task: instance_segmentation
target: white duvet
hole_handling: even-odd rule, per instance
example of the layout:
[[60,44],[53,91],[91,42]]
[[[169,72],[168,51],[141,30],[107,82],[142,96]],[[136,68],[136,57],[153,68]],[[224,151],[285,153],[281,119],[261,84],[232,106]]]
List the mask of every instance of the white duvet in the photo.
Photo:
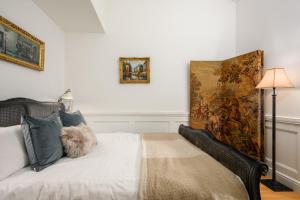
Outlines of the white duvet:
[[141,157],[141,145],[139,134],[121,133],[115,133],[113,134],[97,134],[98,144],[96,148],[86,156],[76,159],[64,158],[47,168],[39,172],[34,172],[28,167],[23,169],[4,180],[0,182],[0,199],[15,200],[77,200],[83,199],[96,200],[108,200],[112,199],[125,200],[133,200],[137,199],[138,188]]

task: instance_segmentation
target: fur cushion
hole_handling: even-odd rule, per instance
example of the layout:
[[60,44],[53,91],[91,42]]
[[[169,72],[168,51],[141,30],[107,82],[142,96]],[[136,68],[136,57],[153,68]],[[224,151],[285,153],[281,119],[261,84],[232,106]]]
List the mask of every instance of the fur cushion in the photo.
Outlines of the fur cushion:
[[85,155],[91,151],[93,147],[97,145],[97,139],[95,135],[90,128],[86,125],[82,123],[83,124],[81,124],[77,126],[63,127],[61,133],[61,139],[64,149],[64,150],[67,155],[67,157],[76,158],[80,157]]

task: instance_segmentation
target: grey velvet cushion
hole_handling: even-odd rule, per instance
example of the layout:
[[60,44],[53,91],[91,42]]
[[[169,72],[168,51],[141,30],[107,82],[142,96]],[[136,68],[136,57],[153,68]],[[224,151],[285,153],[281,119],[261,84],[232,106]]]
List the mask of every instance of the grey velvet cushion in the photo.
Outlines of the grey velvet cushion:
[[86,124],[86,122],[83,116],[80,111],[78,111],[71,113],[67,113],[63,111],[59,111],[60,116],[62,123],[64,127],[77,126],[81,124],[82,123]]
[[57,111],[46,118],[34,118],[26,115],[22,116],[21,125],[25,140],[25,144],[27,151],[29,160],[31,167],[34,171],[39,171],[47,167],[55,162],[63,156],[63,148],[62,144],[60,140],[60,134],[62,127],[59,115]]

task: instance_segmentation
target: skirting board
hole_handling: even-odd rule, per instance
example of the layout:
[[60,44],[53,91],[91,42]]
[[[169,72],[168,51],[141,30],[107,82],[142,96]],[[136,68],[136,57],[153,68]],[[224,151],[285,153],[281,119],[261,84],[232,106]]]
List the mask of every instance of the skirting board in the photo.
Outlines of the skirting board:
[[[189,113],[159,112],[138,113],[136,112],[128,113],[123,113],[86,113],[84,114],[89,124],[93,129],[97,133],[124,132],[146,133],[149,132],[172,132],[177,133],[180,124],[188,125]],[[276,163],[277,168],[278,180],[290,187],[294,190],[300,192],[300,119],[288,117],[277,117],[277,165]],[[271,116],[266,115],[265,118],[265,160],[268,165],[271,166],[271,144],[272,146],[271,137]]]
[[[276,168],[276,177],[279,182],[287,186],[292,189],[296,192],[300,193],[300,181],[295,179],[295,178],[288,176],[285,174],[281,172],[279,172]],[[269,168],[268,174],[267,174],[270,178],[272,175],[272,169],[273,168]],[[270,167],[270,164],[269,166]]]
[[[276,121],[276,137],[277,135],[276,144],[276,174],[279,181],[287,186],[291,188],[295,191],[300,192],[300,130],[300,119],[298,118],[285,117],[279,116]],[[272,158],[272,152],[271,148],[272,144],[272,139],[271,135],[272,127],[272,120],[271,116],[267,115],[265,117],[265,162],[270,166],[269,175],[271,175],[272,171],[271,165],[272,163],[271,156]]]

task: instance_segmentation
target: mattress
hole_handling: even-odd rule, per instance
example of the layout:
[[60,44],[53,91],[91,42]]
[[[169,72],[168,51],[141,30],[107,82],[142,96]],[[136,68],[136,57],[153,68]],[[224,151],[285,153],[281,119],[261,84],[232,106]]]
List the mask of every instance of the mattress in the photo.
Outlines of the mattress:
[[28,167],[24,168],[6,179],[0,182],[0,199],[17,200],[49,200],[75,199],[106,200],[112,199],[129,200],[137,200],[139,180],[141,155],[141,144],[139,135],[131,133],[114,133],[112,134],[97,134],[98,144],[96,148],[90,153],[83,157],[75,159],[67,158],[63,158],[49,167],[39,172],[34,172]]
[[[24,168],[6,179],[0,182],[0,200],[94,200],[134,200],[139,199],[139,188],[147,189],[146,195],[142,195],[142,200],[148,199],[160,199],[156,196],[162,197],[167,194],[171,197],[174,189],[178,193],[177,197],[180,197],[181,191],[188,192],[188,197],[200,190],[200,196],[205,199],[232,200],[237,200],[236,195],[231,195],[235,188],[240,188],[239,192],[247,192],[239,178],[216,161],[194,146],[183,139],[177,134],[166,134],[170,136],[159,135],[159,138],[149,135],[141,137],[141,135],[132,133],[123,133],[97,134],[98,145],[86,156],[74,159],[68,158],[63,158],[54,164],[39,172],[34,172],[28,167]],[[222,169],[216,171],[210,172],[211,166],[220,166]],[[194,163],[188,164],[185,160],[192,160],[197,159]],[[227,178],[220,172],[225,170],[229,178]],[[219,182],[222,186],[217,185],[213,188],[211,184]],[[160,187],[164,182],[168,182],[168,186]],[[199,171],[204,168],[206,169],[202,175]],[[145,166],[145,159],[148,163],[146,169]],[[191,198],[176,198],[181,200]],[[196,194],[194,199],[199,199]],[[185,169],[184,166],[192,166]],[[183,176],[177,176],[179,172]],[[173,189],[172,184],[177,186]],[[205,158],[207,160],[197,160]],[[168,188],[169,193],[165,192]],[[157,197],[151,198],[151,195]],[[208,164],[215,161],[216,163]],[[214,175],[215,173],[215,177],[209,178]],[[181,165],[175,164],[179,162]]]

